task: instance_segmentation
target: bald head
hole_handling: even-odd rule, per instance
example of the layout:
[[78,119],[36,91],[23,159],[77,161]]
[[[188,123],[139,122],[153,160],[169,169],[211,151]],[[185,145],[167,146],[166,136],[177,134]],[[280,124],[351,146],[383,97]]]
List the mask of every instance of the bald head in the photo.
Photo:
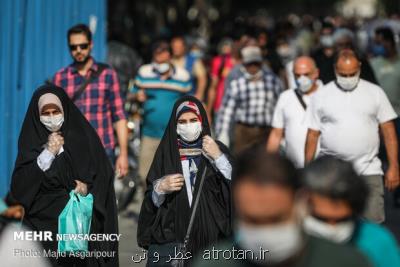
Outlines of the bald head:
[[306,56],[302,56],[297,58],[294,62],[293,68],[293,72],[295,77],[295,79],[297,79],[302,76],[306,76],[308,77],[315,82],[318,78],[319,74],[319,70],[316,66],[315,61],[310,57]]
[[336,59],[335,64],[336,73],[341,76],[346,77],[351,77],[356,75],[360,70],[361,64],[355,52],[349,49],[346,49],[339,52]]
[[298,57],[294,62],[294,72],[296,76],[296,73],[303,73],[307,72],[309,73],[313,72],[317,69],[316,66],[315,62],[311,57],[305,56],[300,56],[302,57]]

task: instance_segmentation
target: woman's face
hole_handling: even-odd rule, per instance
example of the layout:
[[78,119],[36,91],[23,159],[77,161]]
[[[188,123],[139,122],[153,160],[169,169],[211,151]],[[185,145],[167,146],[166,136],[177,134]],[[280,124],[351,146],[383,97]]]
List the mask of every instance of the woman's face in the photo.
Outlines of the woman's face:
[[48,104],[43,107],[40,115],[43,116],[53,116],[61,114],[61,110],[60,109],[57,105],[53,104]]
[[200,121],[196,114],[192,112],[185,112],[178,117],[177,126],[177,133],[183,140],[188,142],[192,142],[196,140],[200,137],[202,130],[202,126]]
[[55,104],[50,103],[45,105],[44,105],[40,113],[40,120],[43,125],[51,132],[56,132],[60,130],[64,122],[64,117],[62,112],[60,108]]
[[199,121],[198,117],[192,112],[186,112],[182,114],[181,114],[178,119],[178,124],[185,124],[197,122]]

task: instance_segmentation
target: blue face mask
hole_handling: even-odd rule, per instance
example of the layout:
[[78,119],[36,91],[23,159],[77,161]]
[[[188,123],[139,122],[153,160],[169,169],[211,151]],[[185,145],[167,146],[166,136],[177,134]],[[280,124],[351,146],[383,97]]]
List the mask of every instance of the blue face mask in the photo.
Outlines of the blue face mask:
[[372,53],[376,56],[386,56],[387,52],[385,47],[383,45],[379,44],[374,44],[372,47]]

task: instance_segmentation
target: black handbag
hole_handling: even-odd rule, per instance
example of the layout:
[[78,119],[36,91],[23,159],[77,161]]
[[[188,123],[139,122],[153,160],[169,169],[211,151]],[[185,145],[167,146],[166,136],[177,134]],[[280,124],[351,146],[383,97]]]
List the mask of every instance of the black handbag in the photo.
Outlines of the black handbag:
[[177,242],[173,242],[162,244],[150,244],[147,252],[148,258],[146,266],[151,267],[181,267],[185,266],[185,261],[193,256],[190,252],[187,251],[187,246],[190,238],[191,228],[192,230],[195,214],[199,203],[200,195],[202,190],[207,169],[206,165],[202,174],[197,195],[195,200],[188,227],[183,243]]

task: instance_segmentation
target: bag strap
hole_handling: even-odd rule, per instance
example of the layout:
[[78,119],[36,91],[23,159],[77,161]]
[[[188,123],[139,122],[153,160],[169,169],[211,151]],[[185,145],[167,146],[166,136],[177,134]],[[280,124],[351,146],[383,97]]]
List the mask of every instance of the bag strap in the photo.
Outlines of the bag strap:
[[105,64],[100,63],[96,63],[98,67],[97,71],[92,72],[90,76],[83,81],[85,82],[82,83],[74,94],[72,98],[72,102],[75,102],[82,94],[90,82],[91,83],[95,78],[99,77],[103,70],[107,68],[107,65]]
[[206,165],[203,171],[201,178],[199,187],[194,204],[193,209],[191,213],[190,219],[187,231],[184,241],[184,246],[186,247],[187,243],[188,244],[191,231],[193,226],[195,214],[197,209],[198,205],[204,182],[206,173],[207,171],[207,165]]
[[300,89],[296,89],[294,90],[297,97],[304,110],[308,109],[307,108],[307,106],[303,99],[301,94],[299,90]]

